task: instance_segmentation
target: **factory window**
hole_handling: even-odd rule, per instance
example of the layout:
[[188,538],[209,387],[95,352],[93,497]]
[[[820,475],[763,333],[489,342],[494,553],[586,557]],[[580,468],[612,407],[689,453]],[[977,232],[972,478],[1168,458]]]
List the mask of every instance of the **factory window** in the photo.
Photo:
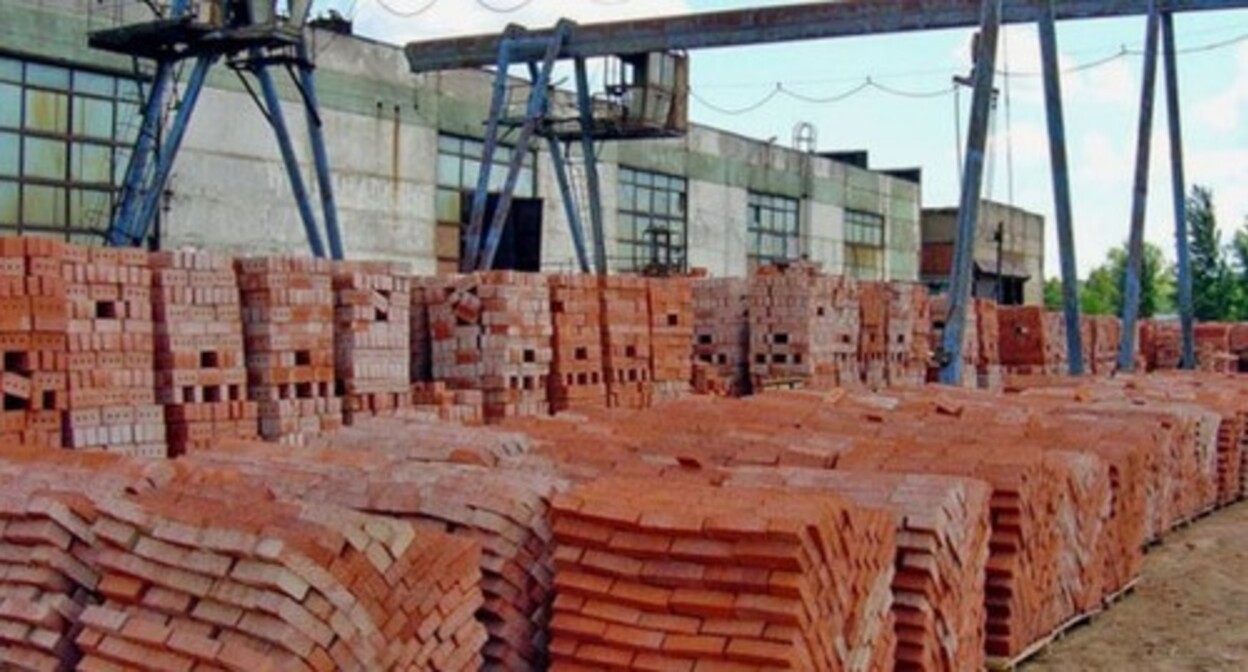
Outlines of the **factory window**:
[[139,84],[133,79],[0,56],[0,231],[50,234],[77,242],[98,242],[110,221],[114,201],[141,118]]
[[[443,134],[438,139],[436,210],[437,223],[435,247],[440,271],[453,272],[457,267],[462,241],[462,231],[469,221],[471,215],[472,195],[476,190],[480,172],[483,141]],[[503,144],[496,148],[490,176],[489,193],[499,193],[505,181],[513,149]],[[531,151],[521,169],[514,194],[518,198],[535,198],[537,194],[535,175],[535,154]]]
[[846,236],[845,255],[846,274],[859,279],[880,280],[884,278],[884,252],[885,248],[884,219],[881,215],[864,211],[846,210],[845,215]]
[[796,259],[800,253],[799,200],[791,198],[754,192],[748,194],[748,211],[747,232],[748,258],[752,265],[762,265]]
[[619,181],[619,224],[616,238],[617,254],[612,267],[622,271],[640,271],[655,265],[683,271],[686,265],[687,232],[686,227],[686,181],[679,177],[621,167]]

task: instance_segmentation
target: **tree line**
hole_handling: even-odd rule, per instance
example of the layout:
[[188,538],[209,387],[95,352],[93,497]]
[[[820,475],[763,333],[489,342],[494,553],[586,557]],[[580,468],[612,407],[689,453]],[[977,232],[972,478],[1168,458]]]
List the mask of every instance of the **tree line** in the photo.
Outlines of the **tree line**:
[[[1248,220],[1225,244],[1217,224],[1212,189],[1195,185],[1187,199],[1186,216],[1191,267],[1194,312],[1198,321],[1248,321]],[[1125,243],[1120,247],[1111,249],[1104,261],[1079,282],[1079,298],[1082,314],[1121,316],[1127,261],[1127,247]],[[1177,274],[1175,266],[1168,261],[1160,248],[1152,243],[1145,243],[1141,276],[1140,316],[1146,318],[1177,313]],[[1062,306],[1060,278],[1051,278],[1045,281],[1044,291],[1045,303],[1049,309],[1060,310]]]

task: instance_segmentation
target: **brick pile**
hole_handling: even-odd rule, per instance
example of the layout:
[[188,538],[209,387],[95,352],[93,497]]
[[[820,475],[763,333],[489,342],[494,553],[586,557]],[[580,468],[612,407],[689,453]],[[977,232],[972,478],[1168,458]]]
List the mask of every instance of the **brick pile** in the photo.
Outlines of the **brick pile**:
[[7,236],[0,239],[0,390],[3,394],[3,408],[0,412],[0,435],[6,444],[57,447],[62,446],[62,416],[67,407],[66,374],[67,363],[68,309],[63,263],[66,247],[63,243],[39,237],[24,238]]
[[921,386],[925,381],[930,355],[931,309],[927,289],[922,285],[914,283],[895,283],[888,283],[889,295],[887,337],[887,381],[892,386]]
[[693,299],[693,281],[683,278],[647,278],[648,315],[650,330],[651,374],[655,398],[660,400],[678,398],[691,391],[694,332]]
[[556,592],[551,645],[552,669],[715,669],[746,668],[852,670],[885,669],[892,664],[895,643],[890,594],[895,548],[893,525],[887,514],[861,509],[832,494],[794,494],[778,490],[661,484],[640,480],[602,480],[556,498],[554,509]]
[[654,384],[652,377],[652,350],[650,332],[649,301],[647,279],[626,276],[607,276],[599,278],[602,324],[603,368],[607,387],[608,407],[647,408],[654,402]]
[[307,435],[335,429],[342,424],[342,402],[335,389],[334,342],[334,295],[332,285],[332,263],[321,260],[274,257],[236,259],[243,307],[243,325],[250,398],[258,404],[261,436],[267,440],[299,444]]
[[1118,318],[1110,316],[1089,316],[1082,319],[1089,324],[1090,337],[1085,339],[1085,348],[1090,347],[1090,356],[1084,360],[1085,372],[1100,376],[1112,374],[1117,368],[1117,357],[1121,341],[1121,322]]
[[1230,327],[1227,323],[1201,323],[1194,326],[1195,350],[1199,369],[1203,371],[1222,373],[1233,373],[1237,367],[1237,357],[1231,354]]
[[826,275],[810,264],[794,264],[790,266],[761,268],[752,280],[750,290],[750,348],[751,376],[756,388],[795,382],[820,386],[855,386],[862,380],[858,364],[859,336],[859,287],[854,279]]
[[423,413],[434,419],[466,425],[475,425],[484,423],[484,394],[479,390],[460,390],[448,388],[443,381],[413,383],[411,395],[411,412],[417,414]]
[[605,406],[607,399],[603,360],[602,304],[597,276],[582,274],[560,274],[548,276],[553,327],[553,357],[549,382],[549,391],[552,410],[557,412],[577,408]]
[[977,340],[976,372],[979,389],[994,390],[1001,390],[1004,382],[1000,351],[1000,328],[997,303],[991,300],[978,298],[973,300],[976,318]]
[[862,507],[887,511],[893,516],[897,539],[896,572],[892,582],[894,619],[897,643],[896,658],[890,669],[943,671],[980,670],[985,664],[984,631],[985,577],[989,546],[989,489],[984,483],[971,479],[917,474],[909,475],[868,472],[756,467],[734,470],[726,486],[777,486],[791,492],[832,492]]
[[492,271],[455,278],[429,304],[433,352],[432,370],[435,380],[445,381],[449,388],[479,390],[483,393],[483,413],[487,422],[509,417],[549,414],[548,383],[553,355],[551,309],[546,276],[508,271]]
[[155,402],[154,325],[152,314],[152,283],[147,252],[142,250],[65,247],[64,267],[69,313],[67,348],[68,410],[65,415],[63,445],[78,450],[99,450],[132,456],[165,457],[168,452],[163,408]]
[[1150,319],[1140,321],[1138,329],[1137,350],[1139,357],[1143,359],[1147,371],[1178,369],[1181,362],[1182,346],[1180,326],[1178,321]]
[[411,303],[409,312],[410,358],[410,382],[414,384],[433,381],[432,360],[432,338],[429,314],[429,305],[444,293],[446,286],[454,276],[415,276],[409,278]]
[[[927,382],[938,382],[942,361],[945,357],[943,344],[945,326],[949,316],[949,301],[947,295],[938,295],[931,298],[931,321],[932,327],[929,333],[930,350],[935,353],[928,368]],[[967,309],[963,333],[961,378],[960,386],[973,389],[978,387],[977,361],[980,353],[978,317],[977,310]]]
[[411,348],[411,283],[402,266],[383,262],[351,262],[336,265],[333,278],[335,305],[335,362],[338,394],[343,399],[345,423],[350,424],[359,416],[390,415],[412,403],[410,379],[413,359]]
[[1230,324],[1229,343],[1229,347],[1232,354],[1237,358],[1236,367],[1236,372],[1243,372],[1248,371],[1248,322],[1238,322]]
[[890,351],[889,327],[890,295],[888,284],[882,281],[859,281],[859,331],[857,361],[862,383],[869,389],[878,390],[888,386],[888,363]]
[[1061,375],[1067,371],[1065,324],[1062,314],[1045,310],[1036,306],[1003,306],[998,308],[1001,363],[1007,373],[1019,375]]
[[259,429],[256,404],[248,400],[246,368],[238,281],[231,258],[198,252],[163,252],[151,255],[155,338],[157,401],[163,405],[170,453],[178,456],[190,450],[206,449],[221,438],[256,438]]
[[693,284],[695,388],[700,393],[722,396],[743,396],[749,393],[749,282],[741,278],[697,279]]

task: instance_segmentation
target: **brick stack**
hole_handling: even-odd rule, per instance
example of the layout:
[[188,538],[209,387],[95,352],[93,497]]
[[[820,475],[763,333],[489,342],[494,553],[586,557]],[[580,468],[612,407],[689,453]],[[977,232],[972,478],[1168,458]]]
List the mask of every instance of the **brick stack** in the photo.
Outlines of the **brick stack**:
[[973,303],[976,316],[977,340],[978,346],[976,358],[976,367],[979,389],[1000,390],[1003,385],[1003,375],[1000,356],[1000,328],[997,302],[990,300],[976,298]]
[[862,381],[869,389],[878,390],[886,387],[888,381],[887,366],[889,351],[889,332],[890,294],[887,283],[880,281],[859,281],[859,317],[858,364]]
[[625,276],[605,276],[599,278],[602,322],[603,368],[607,387],[608,407],[644,408],[652,405],[654,393],[652,373],[649,303],[646,278]]
[[781,267],[763,267],[750,282],[750,343],[751,375],[756,388],[781,384],[800,383],[824,386],[855,386],[861,379],[858,363],[859,315],[859,290],[856,280],[825,275],[811,264],[794,264]]
[[1231,353],[1237,358],[1236,365],[1236,372],[1243,372],[1248,371],[1248,322],[1237,322],[1230,325],[1230,333],[1228,339]]
[[352,424],[358,416],[390,415],[411,404],[410,378],[413,359],[410,334],[412,305],[410,280],[399,265],[382,262],[353,262],[336,265],[333,281],[335,301],[335,364],[339,396],[343,398],[345,423]]
[[695,387],[700,392],[728,396],[742,396],[749,393],[749,282],[740,278],[697,279],[693,286],[694,326],[694,355],[698,365],[694,373]]
[[600,407],[606,404],[606,385],[604,381],[602,330],[602,305],[596,276],[584,274],[559,274],[548,277],[553,328],[553,357],[549,382],[549,391],[552,410],[557,412],[575,408]]
[[267,257],[236,260],[242,297],[244,330],[250,398],[257,402],[262,437],[268,440],[299,444],[308,435],[339,428],[342,423],[342,400],[335,394],[334,343],[334,295],[332,285],[332,264],[324,260]]
[[458,278],[432,299],[430,306],[434,379],[446,381],[450,388],[480,390],[484,396],[484,417],[488,422],[511,417],[549,414],[548,381],[552,359],[552,328],[549,294],[545,276],[507,271],[492,271]]
[[[977,359],[980,353],[978,320],[977,311],[968,306],[965,316],[962,343],[961,387],[974,388],[978,387]],[[938,295],[931,299],[931,321],[932,327],[929,333],[931,351],[935,353],[928,371],[928,382],[939,381],[939,372],[945,357],[943,340],[946,322],[949,316],[949,300],[947,295]]]
[[782,487],[789,491],[835,493],[862,507],[887,511],[893,516],[897,539],[896,574],[892,583],[894,615],[897,641],[896,659],[890,669],[943,671],[978,670],[984,668],[984,585],[989,546],[989,489],[985,483],[973,479],[938,476],[784,468],[753,468],[734,471],[727,485]]
[[484,396],[480,390],[457,390],[448,388],[444,382],[419,382],[412,385],[411,401],[412,411],[416,413],[428,413],[431,418],[460,424],[473,425],[484,423]]
[[64,445],[76,449],[102,450],[120,454],[149,457],[165,457],[168,452],[163,408],[156,403],[154,364],[154,325],[152,317],[152,284],[147,251],[133,249],[68,248],[65,257],[66,294],[69,302],[68,369],[68,409],[64,424]]
[[0,389],[3,393],[3,408],[0,412],[0,435],[7,446],[24,445],[58,447],[62,445],[62,416],[67,407],[66,388],[68,309],[63,263],[66,247],[63,243],[39,237],[26,238],[7,236],[0,239]]
[[927,289],[922,285],[914,283],[890,283],[888,287],[889,293],[889,308],[887,332],[888,381],[891,386],[920,386],[924,383],[931,352],[930,348],[931,310]]
[[442,295],[451,279],[445,276],[415,276],[410,279],[411,302],[409,311],[410,359],[410,382],[414,384],[433,381],[432,362],[432,344],[429,314],[429,306],[434,300]]
[[1179,322],[1174,320],[1162,320],[1150,319],[1141,321],[1139,325],[1138,354],[1144,360],[1147,371],[1178,369],[1181,362],[1182,352],[1182,342]]
[[247,399],[247,382],[238,281],[231,259],[206,253],[184,252],[164,252],[151,255],[155,336],[157,399],[163,405],[171,455],[181,455],[190,450],[207,448],[222,437],[255,438],[258,432],[257,405]]
[[662,484],[641,480],[602,480],[555,499],[556,596],[551,643],[552,669],[716,669],[873,670],[890,668],[895,655],[890,589],[896,548],[892,523],[887,514],[859,508],[832,494],[795,494],[777,490]]
[[199,472],[183,483],[125,500],[100,501],[100,515],[92,529],[100,544],[92,560],[102,573],[99,590],[105,601],[82,612],[83,629],[76,639],[84,654],[82,669],[122,668],[167,670],[215,667],[229,669],[405,669],[478,670],[482,662],[478,649],[486,634],[471,616],[481,603],[479,551],[469,542],[397,521],[319,504],[274,502],[249,484],[231,485],[228,477],[212,479]]
[[647,280],[648,316],[650,329],[651,375],[655,397],[659,399],[679,398],[689,392],[692,378],[694,327],[692,281],[684,278],[651,278]]
[[1117,357],[1121,339],[1121,322],[1118,318],[1110,316],[1091,316],[1084,319],[1090,323],[1091,341],[1091,356],[1085,363],[1085,371],[1100,376],[1105,376],[1114,372],[1117,367]]
[[1046,311],[1038,306],[1003,306],[998,309],[1001,363],[1007,373],[1019,375],[1063,375],[1067,370],[1065,327],[1063,316],[1059,313]]
[[1219,373],[1230,373],[1235,371],[1237,367],[1237,358],[1231,354],[1230,331],[1229,325],[1224,323],[1201,323],[1194,326],[1194,336],[1197,361],[1200,370]]

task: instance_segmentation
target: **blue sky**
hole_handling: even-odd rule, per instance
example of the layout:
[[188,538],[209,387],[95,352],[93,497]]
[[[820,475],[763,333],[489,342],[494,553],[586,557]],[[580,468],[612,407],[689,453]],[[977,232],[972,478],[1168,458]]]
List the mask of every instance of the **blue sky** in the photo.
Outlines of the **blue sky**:
[[[785,90],[810,98],[830,98],[871,80],[899,92],[927,94],[950,89],[952,75],[969,71],[971,29],[701,51],[692,55],[693,120],[790,146],[795,124],[808,121],[818,129],[819,150],[866,149],[874,167],[922,167],[924,206],[947,206],[957,203],[957,151],[954,95],[915,98],[868,89],[839,102],[810,102],[782,93],[761,107],[742,114],[724,113],[753,106],[782,84]],[[1070,22],[1058,25],[1065,97],[1078,261],[1082,273],[1101,262],[1110,248],[1123,242],[1128,232],[1142,57],[1121,50],[1138,52],[1143,46],[1144,18]],[[1224,239],[1243,223],[1248,212],[1248,65],[1248,11],[1180,15],[1176,19],[1179,48],[1212,47],[1179,56],[1188,182],[1213,187]],[[396,42],[446,35],[500,31],[509,21],[544,27],[563,15],[585,22],[653,15],[796,3],[780,0],[535,0],[510,13],[487,11],[474,0],[332,0],[328,2],[354,14],[361,34]],[[1019,26],[1006,29],[998,69],[1010,68],[1007,124],[1005,78],[998,77],[999,98],[986,195],[1002,201],[1011,201],[1048,218],[1048,275],[1058,273],[1041,81],[1031,74],[1039,71],[1039,49],[1034,28]],[[1173,255],[1173,217],[1165,111],[1160,77],[1146,237]],[[523,0],[483,0],[497,9],[515,6]],[[966,123],[970,91],[962,91],[961,122]],[[1078,67],[1102,61],[1103,65],[1076,71]]]

